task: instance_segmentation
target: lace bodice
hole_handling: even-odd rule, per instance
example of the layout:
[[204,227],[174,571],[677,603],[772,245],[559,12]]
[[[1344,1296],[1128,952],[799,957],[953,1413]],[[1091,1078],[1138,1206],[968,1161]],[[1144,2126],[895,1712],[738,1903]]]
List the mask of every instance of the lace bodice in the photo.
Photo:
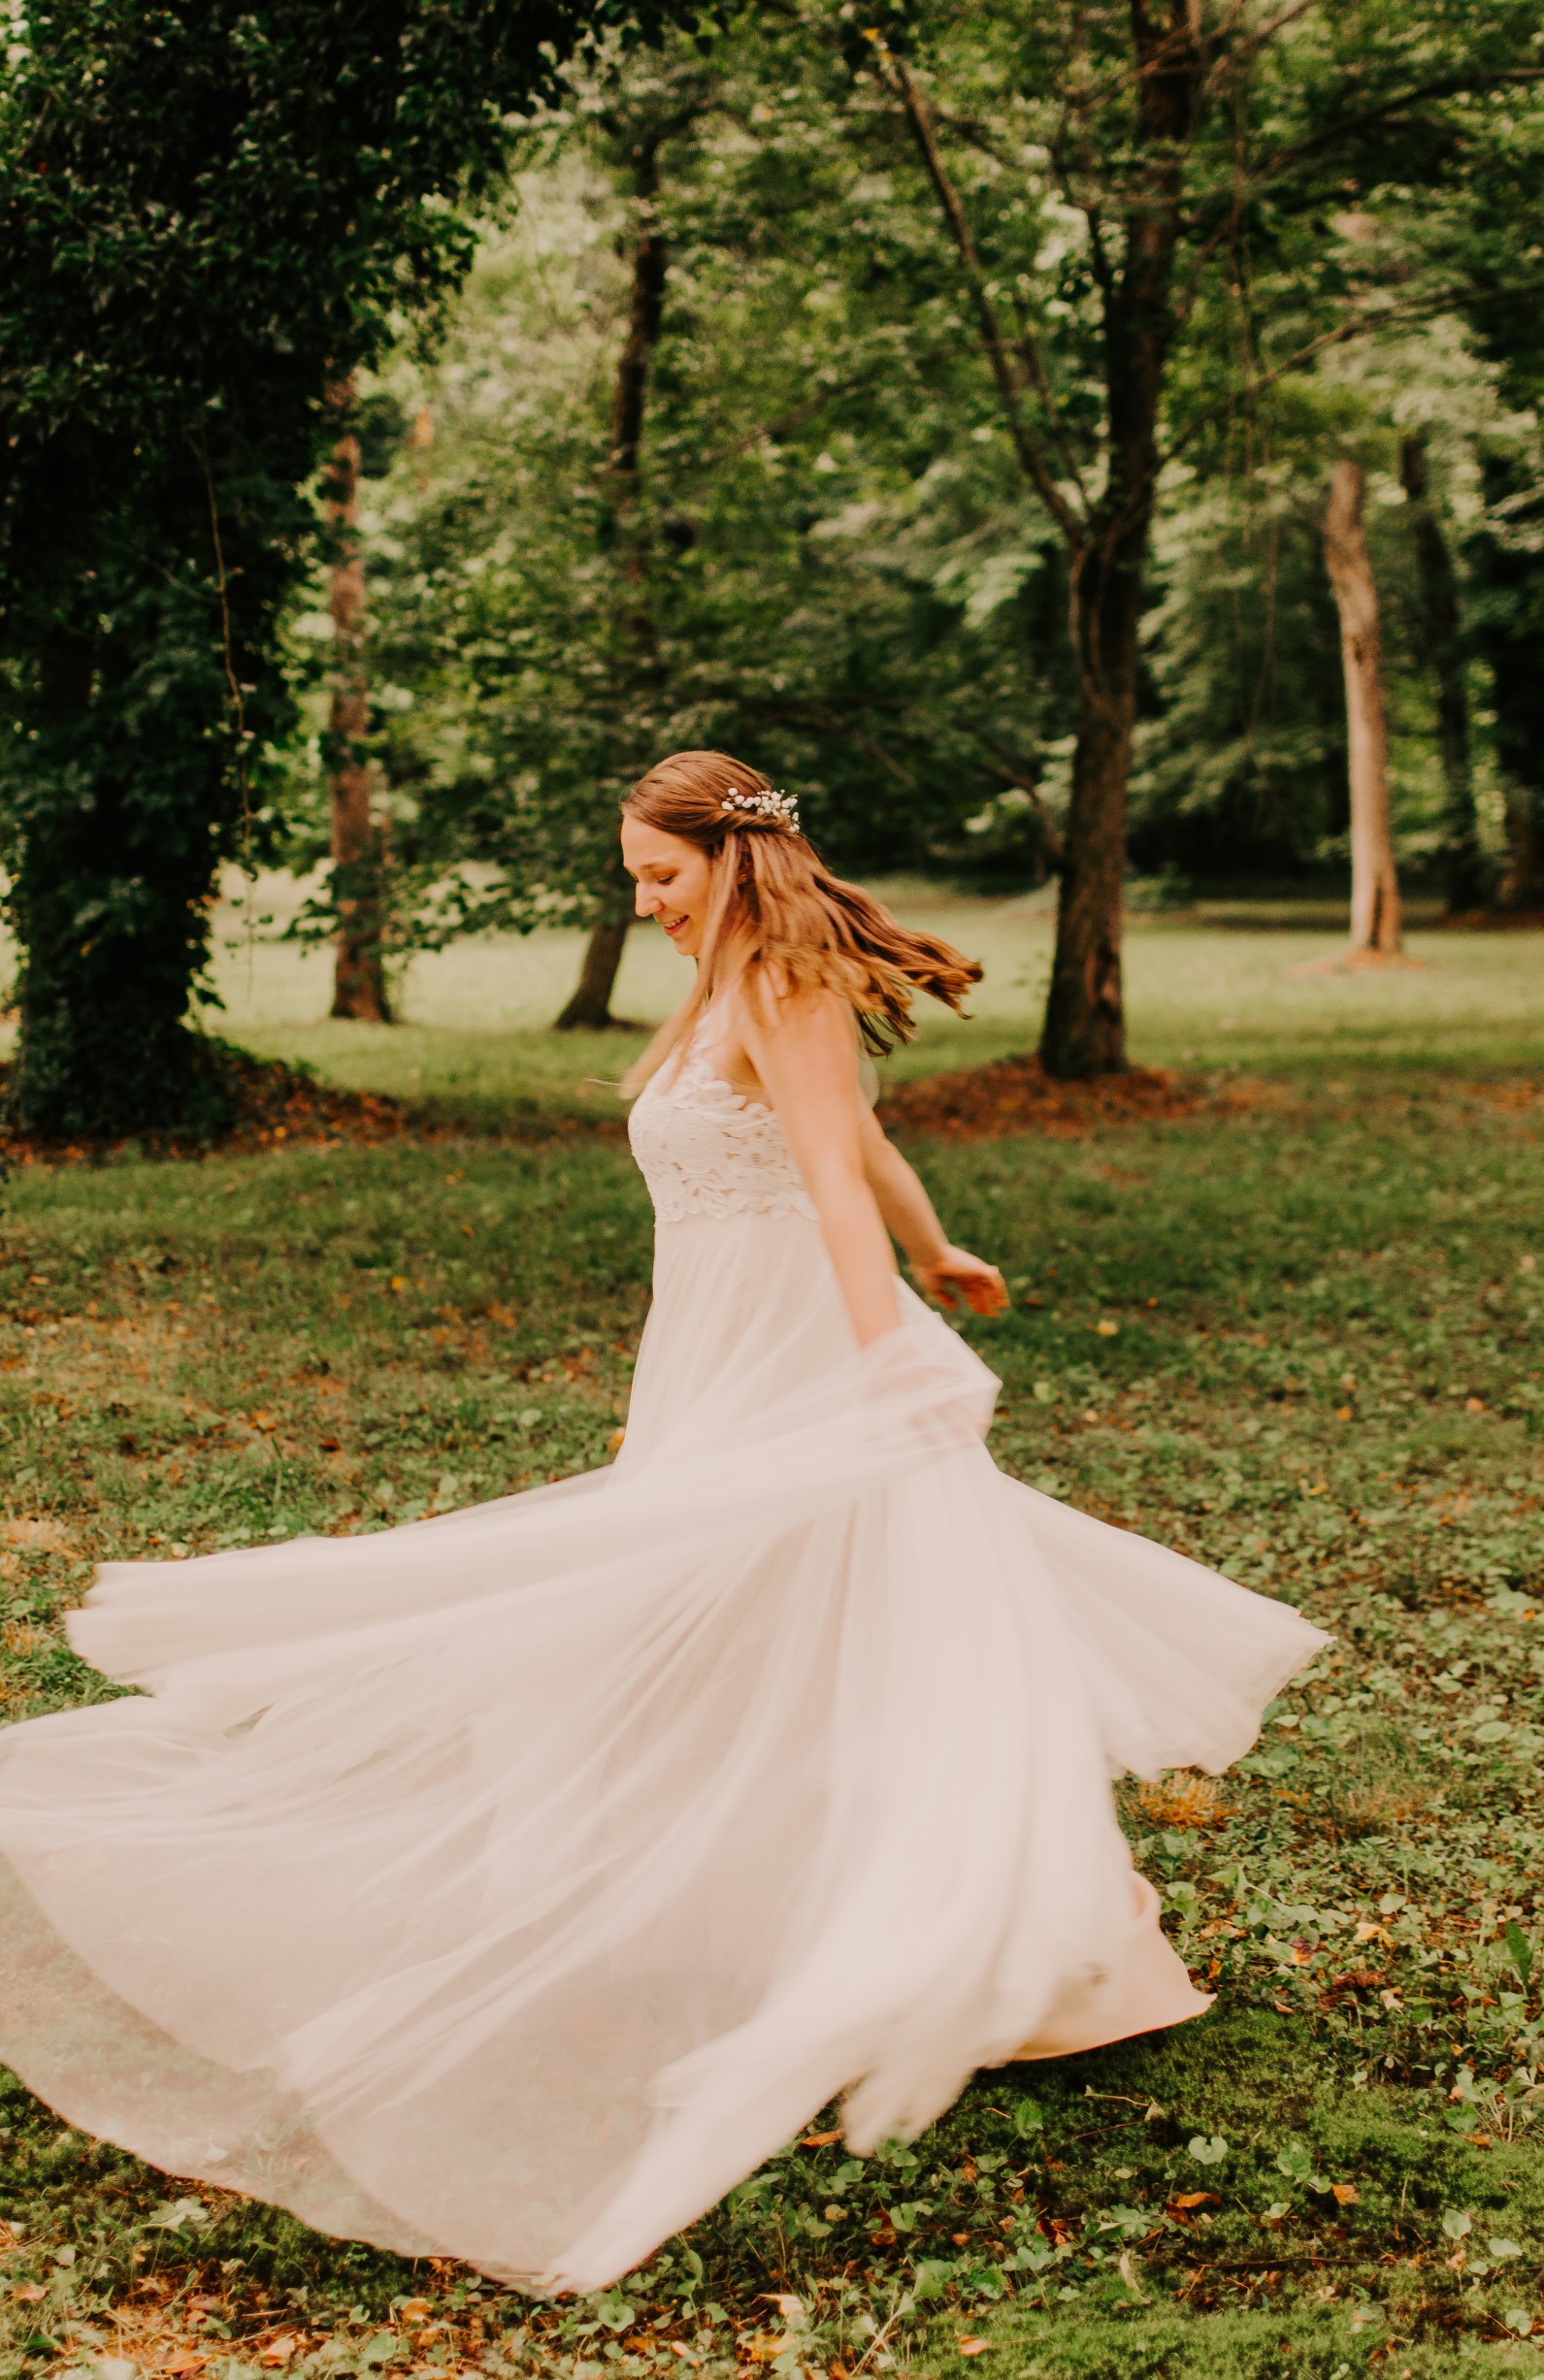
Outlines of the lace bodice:
[[696,1216],[723,1217],[757,1214],[816,1216],[773,1110],[739,1093],[714,1070],[712,1055],[698,1039],[678,1064],[668,1061],[636,1100],[628,1125],[632,1150],[648,1186],[658,1223],[679,1222]]

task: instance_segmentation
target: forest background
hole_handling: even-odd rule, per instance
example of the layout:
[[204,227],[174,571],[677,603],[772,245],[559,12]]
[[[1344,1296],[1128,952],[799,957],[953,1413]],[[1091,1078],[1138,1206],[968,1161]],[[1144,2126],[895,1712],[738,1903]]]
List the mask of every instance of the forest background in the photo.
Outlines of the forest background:
[[209,17],[57,1],[16,20],[0,155],[16,272],[0,319],[11,432],[0,469],[0,658],[8,715],[0,802],[20,963],[14,1118],[45,1135],[213,1125],[231,1088],[187,1024],[206,989],[210,897],[222,864],[327,864],[297,930],[342,934],[339,1013],[384,1014],[392,958],[470,932],[577,918],[597,929],[569,1023],[604,1024],[627,918],[610,826],[624,788],[664,748],[740,748],[797,789],[813,835],[838,865],[1060,887],[1041,1055],[1052,1076],[1099,1076],[1127,1062],[1120,944],[1131,871],[1162,901],[1203,882],[1353,880],[1353,955],[1398,958],[1400,867],[1458,912],[1538,907],[1540,880],[1539,32],[1517,0],[1203,9],[754,10],[727,17],[409,4],[366,38],[345,15]]

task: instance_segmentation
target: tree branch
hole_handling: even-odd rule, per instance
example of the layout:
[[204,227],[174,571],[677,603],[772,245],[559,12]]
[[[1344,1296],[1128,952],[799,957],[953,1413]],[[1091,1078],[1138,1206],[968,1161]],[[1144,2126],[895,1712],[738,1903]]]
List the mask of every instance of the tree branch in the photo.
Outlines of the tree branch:
[[[987,288],[971,228],[937,145],[925,101],[905,62],[875,42],[875,52],[902,105],[958,253],[976,318],[982,347],[989,363],[1018,457],[1027,477],[1074,553],[1081,551],[1085,525],[1061,489],[1024,417],[1010,346]],[[1035,379],[1043,383],[1043,370],[1036,357]]]
[[1445,76],[1397,93],[1377,106],[1334,121],[1318,134],[1264,159],[1251,178],[1255,181],[1268,180],[1273,175],[1350,137],[1357,137],[1426,100],[1467,95],[1544,80],[1544,68],[1516,68],[1486,74]]
[[1065,832],[1045,799],[1032,771],[994,737],[983,731],[973,728],[968,731],[998,771],[1016,790],[1026,793],[1035,808],[1044,836],[1047,864],[1053,873],[1061,873],[1066,864]]
[[1537,299],[1544,291],[1543,276],[1538,280],[1514,284],[1476,296],[1471,288],[1453,288],[1362,315],[1309,341],[1277,365],[1232,389],[1229,394],[1192,418],[1155,462],[1155,477],[1212,421],[1229,412],[1237,402],[1248,400],[1314,360],[1319,354],[1363,335],[1430,319],[1460,305],[1491,304],[1527,298]]

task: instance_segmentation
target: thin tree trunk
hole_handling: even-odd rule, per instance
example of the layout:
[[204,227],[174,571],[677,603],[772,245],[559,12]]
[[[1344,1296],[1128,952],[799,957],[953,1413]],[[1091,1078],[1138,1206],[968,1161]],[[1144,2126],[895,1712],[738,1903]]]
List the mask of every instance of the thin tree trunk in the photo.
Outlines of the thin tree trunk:
[[1363,530],[1364,470],[1358,462],[1343,460],[1334,467],[1323,526],[1326,564],[1339,613],[1347,719],[1352,857],[1351,948],[1354,955],[1396,956],[1401,941],[1400,900],[1393,843],[1388,776],[1388,738],[1383,688],[1383,651],[1377,593]]
[[1474,795],[1468,698],[1463,660],[1458,580],[1442,523],[1430,499],[1425,439],[1414,433],[1400,440],[1400,476],[1409,507],[1421,587],[1424,653],[1433,677],[1439,746],[1444,781],[1444,851],[1447,907],[1450,915],[1473,909],[1486,900],[1486,879]]
[[[363,662],[365,585],[363,556],[357,534],[357,499],[360,454],[358,437],[346,430],[335,442],[325,497],[325,512],[336,540],[330,578],[330,607],[334,631],[334,680],[327,743],[332,862],[339,918],[332,1017],[357,1021],[391,1022],[380,949],[383,922],[381,892],[382,839],[372,810],[370,766],[363,749],[368,723],[368,693]],[[345,417],[354,395],[351,377],[331,391],[334,407]]]
[[608,1029],[620,1024],[610,1012],[609,1005],[632,920],[632,911],[624,909],[602,918],[592,929],[583,959],[579,979],[572,997],[554,1022],[554,1030]]
[[1532,485],[1530,467],[1524,458],[1494,449],[1480,456],[1487,517],[1469,550],[1470,568],[1478,597],[1474,639],[1491,675],[1492,736],[1505,798],[1505,851],[1496,891],[1498,906],[1513,910],[1544,906],[1544,681],[1537,626],[1540,566],[1538,538],[1544,508]]
[[1497,894],[1498,905],[1504,909],[1528,909],[1544,903],[1544,798],[1536,786],[1514,781],[1507,788],[1505,810],[1506,859]]
[[[624,570],[630,592],[628,628],[632,641],[641,650],[653,649],[653,624],[647,608],[648,539],[638,519],[641,449],[652,360],[659,341],[670,259],[657,212],[659,141],[641,143],[633,151],[635,228],[628,325],[613,390],[608,470],[619,535],[629,540]],[[626,1024],[612,1015],[610,1004],[634,914],[626,895],[604,907],[591,930],[576,990],[554,1023],[554,1029],[608,1029]]]

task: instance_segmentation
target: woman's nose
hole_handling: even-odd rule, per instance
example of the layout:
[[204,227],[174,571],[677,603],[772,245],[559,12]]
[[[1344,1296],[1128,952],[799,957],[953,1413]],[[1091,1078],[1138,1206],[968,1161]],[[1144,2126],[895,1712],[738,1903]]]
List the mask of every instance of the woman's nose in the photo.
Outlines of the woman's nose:
[[641,883],[637,886],[635,897],[635,913],[641,917],[646,917],[662,906],[657,893],[651,888]]

